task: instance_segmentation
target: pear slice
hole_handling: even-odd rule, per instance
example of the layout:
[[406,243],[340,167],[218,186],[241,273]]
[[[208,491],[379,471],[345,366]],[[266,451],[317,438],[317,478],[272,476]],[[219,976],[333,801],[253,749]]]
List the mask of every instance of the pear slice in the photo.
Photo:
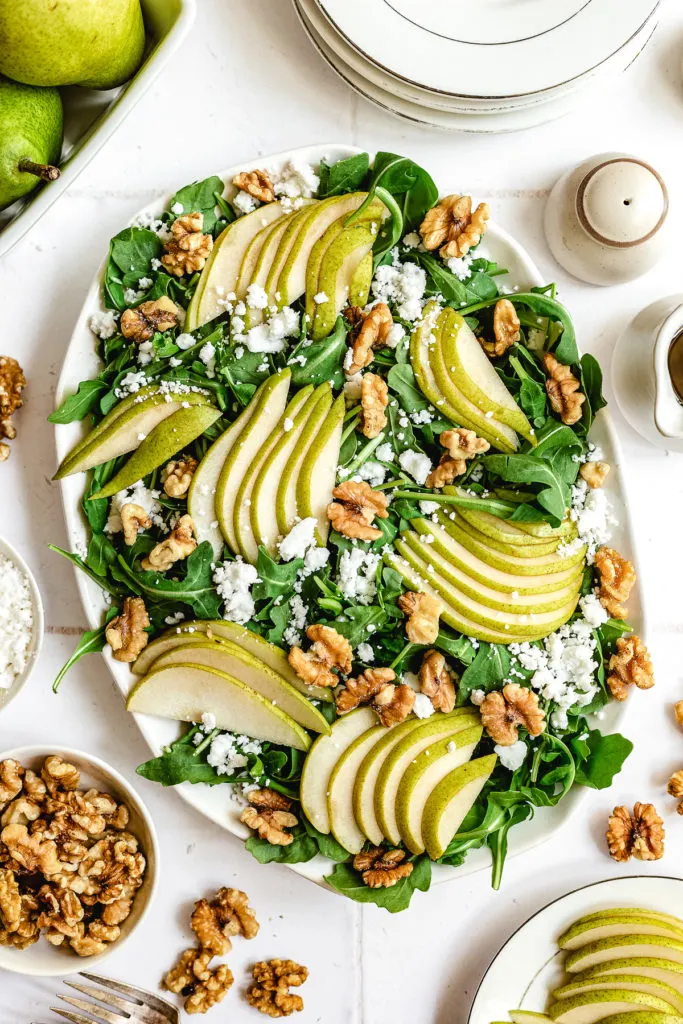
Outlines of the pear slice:
[[589,980],[576,978],[553,991],[553,998],[558,1001],[569,998],[577,994],[613,989],[641,992],[663,999],[673,1007],[677,1013],[683,1014],[683,998],[677,990],[668,984],[653,978],[633,973],[635,974],[608,974]]
[[484,559],[474,554],[453,537],[442,527],[424,519],[412,519],[411,526],[424,538],[434,538],[428,541],[452,567],[456,567],[476,581],[497,590],[510,594],[515,591],[521,595],[532,595],[553,592],[576,583],[582,575],[583,567],[580,559],[566,568],[553,572],[545,572],[541,575],[521,575],[514,571],[507,571],[489,566]]
[[357,280],[359,269],[372,249],[376,234],[371,228],[362,223],[357,223],[342,231],[337,239],[332,242],[324,254],[321,262],[316,295],[326,295],[327,299],[317,302],[307,290],[307,314],[312,317],[311,336],[315,341],[325,337],[332,331],[338,315],[350,303],[352,288],[357,300],[360,301]]
[[637,1011],[643,1012],[652,1011],[676,1015],[674,1008],[665,1000],[652,995],[618,988],[573,995],[565,999],[552,1003],[549,1009],[549,1015],[556,1024],[595,1024],[615,1014]]
[[296,484],[296,493],[297,515],[301,518],[312,517],[317,520],[316,536],[320,543],[325,545],[329,532],[330,524],[326,510],[333,498],[345,412],[345,397],[341,393],[334,402],[317,435],[312,441],[302,461]]
[[551,1024],[550,1018],[543,1014],[530,1011],[519,1010],[508,1010],[511,1021],[515,1024]]
[[394,747],[384,762],[378,774],[374,794],[374,804],[377,821],[385,839],[396,847],[401,841],[396,806],[398,789],[404,774],[408,767],[422,752],[441,739],[447,737],[452,738],[458,731],[479,723],[479,714],[473,709],[469,715],[438,714],[424,721]]
[[670,986],[678,993],[679,997],[683,997],[683,962],[679,963],[669,959],[660,959],[658,949],[655,956],[637,956],[605,961],[574,975],[575,981],[588,982],[594,980],[598,981],[607,974],[612,977],[629,976],[636,975],[656,980]]
[[[561,527],[546,535],[535,536],[522,529],[520,525],[509,520],[502,519],[488,512],[462,507],[458,509],[461,516],[481,533],[493,538],[512,544],[528,545],[543,544],[555,538],[558,542],[563,539],[567,539],[567,535],[575,532],[574,524],[567,520],[563,523]],[[465,493],[459,488],[449,489],[448,493]],[[550,531],[554,529],[547,524]]]
[[368,303],[374,268],[373,251],[369,250],[363,259],[360,260],[353,277],[350,285],[348,297],[348,304],[364,307]]
[[570,601],[577,598],[581,582],[580,576],[570,586],[562,587],[555,591],[531,595],[519,595],[515,599],[510,594],[493,588],[474,580],[443,556],[435,547],[434,543],[427,543],[419,534],[407,529],[401,536],[401,543],[413,551],[425,562],[433,566],[436,573],[452,588],[490,608],[514,614],[523,614],[560,609]]
[[599,910],[583,916],[577,923],[591,921],[598,919],[606,919],[614,917],[638,917],[645,916],[657,919],[678,928],[683,928],[683,919],[676,916],[648,908],[619,907]]
[[207,636],[231,642],[256,658],[283,678],[292,686],[306,696],[323,701],[329,702],[333,699],[331,690],[308,685],[293,671],[283,650],[245,627],[229,621],[222,620],[199,620],[187,621],[167,631],[148,645],[133,664],[132,671],[139,675],[147,673],[155,660],[167,651],[181,644],[186,644],[194,641],[205,642]]
[[143,396],[138,393],[113,408],[88,436],[76,445],[63,460],[53,478],[59,479],[72,474],[85,471],[139,448],[141,435],[148,436],[155,427],[179,411],[188,403],[192,406],[210,406],[208,398],[203,394],[192,392],[185,394],[163,394],[156,387],[153,393]]
[[[322,400],[326,403],[316,416],[316,424],[322,422],[331,403],[330,383],[326,382],[316,388],[293,419],[291,428],[269,452],[259,468],[252,490],[250,512],[250,525],[257,545],[263,545],[272,556],[276,554],[278,537],[282,532],[278,523],[278,513],[277,498],[282,478],[290,458],[306,447],[306,442],[300,440],[316,408]],[[295,505],[297,475],[292,477],[291,491]]]
[[317,737],[304,763],[300,784],[300,796],[302,808],[308,819],[318,831],[329,835],[331,827],[329,815],[327,795],[331,776],[336,765],[343,754],[357,739],[377,724],[377,717],[369,707],[361,707],[341,717],[334,722],[330,735]]
[[288,431],[292,429],[298,414],[313,393],[313,386],[309,385],[295,394],[284,410],[280,419],[249,466],[238,488],[234,509],[234,531],[239,551],[248,562],[257,563],[259,541],[252,527],[251,509],[254,498],[254,488],[261,469],[272,453],[280,449],[287,441]]
[[510,543],[483,532],[457,509],[457,522],[460,529],[488,548],[506,555],[510,554],[516,557],[533,557],[553,554],[557,549],[560,543],[560,539],[537,539],[533,542],[529,542],[528,535],[521,534],[527,537],[527,542]]
[[127,706],[128,711],[186,722],[199,722],[204,713],[210,712],[215,716],[217,727],[257,739],[307,751],[312,744],[308,733],[285,712],[244,683],[227,673],[187,662],[173,665],[151,672],[137,682],[128,697]]
[[[333,403],[331,387],[326,383],[324,392],[312,410],[299,437],[295,446],[281,471],[274,503],[278,533],[283,536],[287,534],[299,517],[297,497],[297,488],[301,472],[309,453],[315,446],[320,432],[323,429]],[[267,538],[270,542],[270,533]]]
[[422,832],[422,821],[425,805],[431,793],[439,782],[452,771],[469,761],[481,737],[483,730],[480,724],[455,733],[452,737],[444,737],[418,754],[406,769],[400,781],[396,797],[396,817],[401,840],[413,854],[422,854],[425,848]]
[[557,942],[561,949],[573,950],[599,939],[636,933],[642,935],[647,934],[674,938],[683,941],[683,922],[674,923],[657,916],[649,916],[646,910],[639,913],[620,913],[614,911],[605,915],[597,915],[580,919],[562,934]]
[[359,737],[346,749],[337,762],[330,777],[328,789],[328,812],[332,834],[344,849],[353,854],[360,852],[367,839],[356,823],[353,805],[353,791],[358,770],[367,753],[386,735],[387,729],[381,725],[375,725]]
[[[289,238],[295,233],[302,219],[302,211],[295,211],[287,215],[264,231],[263,240],[253,266],[250,279],[243,282],[241,275],[238,284],[237,294],[241,297],[246,295],[249,286],[257,286],[265,290],[274,264],[277,260],[282,246],[287,247]],[[248,329],[262,322],[265,318],[267,311],[252,307],[247,302],[247,311],[245,317],[245,324]],[[313,200],[305,200],[307,205]]]
[[577,973],[610,961],[627,958],[659,958],[683,965],[683,942],[677,939],[651,935],[634,934],[624,935],[596,940],[568,954],[565,963],[566,970],[570,973]]
[[252,462],[284,411],[292,372],[286,368],[269,378],[258,398],[258,405],[253,415],[234,441],[226,457],[218,480],[216,494],[216,512],[222,534],[234,553],[240,553],[234,529],[234,515],[239,487]]
[[187,312],[185,330],[191,331],[224,312],[224,306],[219,303],[232,293],[236,293],[238,277],[244,254],[254,237],[272,222],[284,216],[285,212],[279,203],[270,203],[236,220],[227,226],[218,238],[206,263]]
[[312,249],[333,223],[341,222],[357,209],[367,197],[367,193],[361,192],[332,197],[320,201],[312,208],[307,208],[305,217],[301,222],[298,233],[290,246],[276,282],[269,282],[267,289],[269,294],[280,293],[279,305],[289,305],[304,294],[306,287],[306,272]]
[[225,672],[249,686],[287,714],[306,729],[318,733],[330,733],[330,727],[322,714],[297,690],[281,676],[251,654],[229,640],[210,640],[204,636],[201,641],[177,646],[163,654],[153,663],[151,671],[156,671],[168,666],[188,662]]
[[642,1024],[683,1024],[683,1017],[678,1016],[656,1011],[647,1010],[645,1011],[632,1011],[615,1014],[603,1019],[602,1024]]
[[425,805],[422,821],[422,834],[427,852],[432,860],[438,860],[443,854],[457,832],[467,814],[475,802],[494,769],[497,762],[497,756],[492,754],[467,763],[451,772],[435,787]]
[[445,364],[455,386],[485,414],[490,414],[498,422],[506,425],[534,445],[538,443],[531,424],[503,382],[469,326],[460,314],[448,308],[444,312],[445,318],[444,327],[439,339]]
[[189,405],[188,408],[181,408],[172,415],[158,423],[142,441],[137,449],[109,482],[95,494],[91,495],[89,500],[111,497],[115,493],[131,486],[165,463],[173,456],[202,434],[222,416],[221,411],[210,405]]

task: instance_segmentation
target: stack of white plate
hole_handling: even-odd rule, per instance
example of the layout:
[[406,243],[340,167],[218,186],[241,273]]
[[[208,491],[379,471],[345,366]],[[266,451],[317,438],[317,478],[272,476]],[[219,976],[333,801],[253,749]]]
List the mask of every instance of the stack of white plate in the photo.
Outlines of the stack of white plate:
[[445,130],[484,132],[513,131],[533,126],[566,114],[591,91],[602,89],[635,60],[656,28],[660,0],[293,0],[301,22],[320,54],[349,86],[379,106],[410,121]]

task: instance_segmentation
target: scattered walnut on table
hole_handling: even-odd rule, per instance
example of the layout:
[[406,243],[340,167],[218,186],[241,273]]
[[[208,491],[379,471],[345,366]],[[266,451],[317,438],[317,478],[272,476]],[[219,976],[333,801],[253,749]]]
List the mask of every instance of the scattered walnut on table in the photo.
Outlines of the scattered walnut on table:
[[177,326],[179,310],[175,303],[167,296],[162,296],[157,299],[144,302],[132,309],[127,309],[122,313],[120,323],[123,336],[137,343],[141,343],[150,340],[156,332],[163,333],[172,329]]
[[143,599],[139,597],[125,597],[122,614],[111,620],[105,629],[105,637],[113,652],[114,659],[123,662],[134,662],[149,641],[149,635],[145,630],[150,626],[150,620]]
[[543,362],[548,374],[545,386],[553,410],[559,415],[562,422],[567,425],[573,425],[581,419],[582,413],[582,406],[587,397],[580,391],[580,382],[572,373],[570,366],[562,364],[550,353],[544,353]]
[[434,643],[438,635],[439,627],[439,619],[444,607],[440,599],[430,594],[407,591],[398,600],[399,607],[407,617],[405,627],[407,636],[411,643],[427,645]]
[[148,514],[143,507],[135,503],[129,502],[121,506],[120,515],[122,526],[124,542],[127,546],[131,546],[135,543],[139,530],[147,530],[152,526],[152,522]]
[[446,662],[445,658],[439,651],[431,650],[425,653],[418,675],[421,692],[429,697],[435,710],[450,713],[455,707],[455,690],[454,677]]
[[675,720],[677,725],[683,727],[683,700],[679,700],[673,705],[674,713]]
[[369,888],[389,888],[396,884],[403,878],[407,877],[412,873],[413,867],[412,862],[406,861],[406,852],[398,849],[388,850],[379,847],[371,846],[367,851],[363,851],[354,857],[353,866],[356,871],[360,872],[364,882]]
[[632,815],[625,806],[616,807],[610,817],[606,835],[610,856],[618,862],[627,862],[632,856],[639,860],[648,861],[661,859],[664,853],[665,832],[661,818],[652,804],[635,803]]
[[214,1006],[220,1003],[233,985],[234,979],[233,974],[227,965],[221,964],[207,975],[206,979],[196,981],[191,987],[191,991],[187,993],[184,1005],[185,1012],[189,1014],[205,1013]]
[[252,969],[253,982],[247,990],[246,997],[249,1004],[264,1014],[274,1018],[284,1017],[303,1010],[304,1006],[302,998],[298,995],[289,992],[290,987],[301,987],[308,977],[308,969],[291,960],[272,959],[274,960],[257,962]]
[[607,684],[614,700],[624,701],[628,694],[629,686],[634,685],[640,689],[650,689],[655,684],[653,666],[648,650],[638,636],[632,635],[628,637],[619,637],[616,642],[617,651],[610,657],[608,665]]
[[347,307],[344,312],[344,316],[352,325],[352,330],[349,336],[349,341],[352,352],[352,359],[348,366],[345,361],[345,371],[347,375],[352,376],[358,373],[372,363],[375,349],[385,346],[388,342],[393,323],[391,311],[386,303],[381,302],[376,304],[365,313],[360,307]]
[[178,561],[186,559],[197,548],[197,541],[194,535],[195,527],[191,516],[185,514],[179,518],[176,524],[167,537],[152,549],[147,557],[141,560],[141,566],[144,570],[160,572],[165,572]]
[[371,703],[382,690],[396,678],[394,670],[390,668],[369,668],[357,677],[347,679],[343,688],[337,694],[335,699],[337,711],[341,716],[362,705]]
[[263,203],[272,203],[275,199],[275,195],[273,185],[267,171],[260,169],[256,169],[248,172],[242,172],[233,177],[232,184],[237,188]]
[[287,846],[292,842],[294,837],[286,830],[295,826],[298,822],[297,816],[289,812],[292,804],[288,798],[281,794],[265,789],[250,791],[247,796],[250,805],[241,814],[240,820],[261,837],[273,845]]
[[311,648],[305,652],[298,646],[291,649],[288,655],[289,664],[303,681],[309,684],[323,688],[337,685],[339,678],[332,669],[337,668],[345,675],[351,671],[353,652],[349,641],[332,627],[321,624],[313,624],[306,629],[306,636],[313,642]]
[[184,496],[189,489],[194,474],[198,465],[197,460],[192,457],[188,456],[180,460],[168,462],[162,474],[162,479],[164,491],[169,497],[178,498]]
[[385,410],[388,404],[388,386],[382,378],[372,373],[367,373],[362,377],[361,386],[361,415],[359,423],[359,427],[363,435],[369,439],[377,437],[385,428],[388,422]]
[[195,273],[202,270],[213,248],[213,239],[211,235],[203,233],[203,214],[198,211],[178,217],[171,226],[172,239],[165,244],[166,253],[161,261],[168,273],[178,277]]
[[493,328],[495,341],[491,342],[481,337],[478,340],[482,348],[490,358],[501,357],[514,344],[519,341],[521,336],[520,327],[520,320],[514,305],[510,299],[502,298],[494,305]]
[[487,694],[480,708],[482,723],[489,736],[500,746],[511,746],[518,741],[518,731],[521,726],[533,737],[540,735],[545,727],[545,712],[540,706],[537,694],[533,691],[518,684],[508,684],[500,691],[493,691]]
[[6,461],[10,453],[10,448],[2,439],[13,440],[16,436],[16,429],[12,421],[12,416],[23,404],[22,392],[26,385],[26,380],[20,364],[13,358],[9,356],[0,356],[0,443],[0,462]]
[[334,529],[345,536],[365,541],[374,541],[382,538],[382,531],[373,525],[375,518],[388,518],[387,508],[389,501],[384,493],[373,490],[366,481],[347,481],[334,488],[333,493],[334,501],[327,505],[327,515]]
[[597,592],[598,598],[603,606],[609,613],[612,618],[624,619],[628,613],[625,604],[637,579],[633,564],[622,556],[612,548],[603,545],[597,550],[594,560],[594,564],[600,575],[600,582]]
[[679,801],[677,810],[679,814],[683,815],[683,770],[679,770],[670,777],[667,787],[667,790],[669,794]]
[[604,461],[588,461],[582,465],[579,471],[581,478],[593,489],[599,489],[603,484],[610,471],[610,464]]

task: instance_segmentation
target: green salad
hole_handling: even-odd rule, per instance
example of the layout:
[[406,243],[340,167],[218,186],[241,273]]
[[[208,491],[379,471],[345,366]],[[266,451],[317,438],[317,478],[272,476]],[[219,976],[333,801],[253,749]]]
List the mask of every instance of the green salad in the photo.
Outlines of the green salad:
[[56,476],[84,473],[82,509],[88,525],[88,550],[62,553],[104,591],[108,608],[100,628],[86,632],[53,688],[82,655],[105,649],[132,669],[128,709],[185,722],[178,739],[137,771],[160,785],[226,785],[226,807],[250,827],[247,849],[261,862],[297,863],[324,855],[328,884],[351,898],[397,911],[408,906],[414,889],[429,889],[433,862],[458,867],[473,848],[490,850],[494,888],[501,882],[510,829],[563,799],[575,785],[608,788],[633,746],[625,737],[601,733],[595,719],[612,698],[610,662],[630,627],[601,585],[601,561],[614,523],[602,479],[608,468],[588,434],[604,402],[597,360],[578,351],[572,319],[551,285],[522,291],[507,285],[507,270],[485,256],[488,208],[460,195],[441,198],[430,175],[410,159],[381,151],[312,166],[292,161],[243,173],[228,183],[215,176],[180,189],[161,216],[143,215],[111,240],[102,289],[102,309],[89,319],[102,367],[49,417],[57,425],[86,420],[88,430],[64,459]]

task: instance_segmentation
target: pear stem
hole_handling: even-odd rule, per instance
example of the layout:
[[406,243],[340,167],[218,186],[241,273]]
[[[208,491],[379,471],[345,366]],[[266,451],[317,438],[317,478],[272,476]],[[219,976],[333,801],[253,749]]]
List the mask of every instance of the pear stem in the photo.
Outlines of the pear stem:
[[28,159],[21,159],[18,164],[18,169],[23,172],[32,174],[40,178],[44,181],[53,181],[59,178],[61,173],[59,168],[53,165],[47,164],[40,164]]

